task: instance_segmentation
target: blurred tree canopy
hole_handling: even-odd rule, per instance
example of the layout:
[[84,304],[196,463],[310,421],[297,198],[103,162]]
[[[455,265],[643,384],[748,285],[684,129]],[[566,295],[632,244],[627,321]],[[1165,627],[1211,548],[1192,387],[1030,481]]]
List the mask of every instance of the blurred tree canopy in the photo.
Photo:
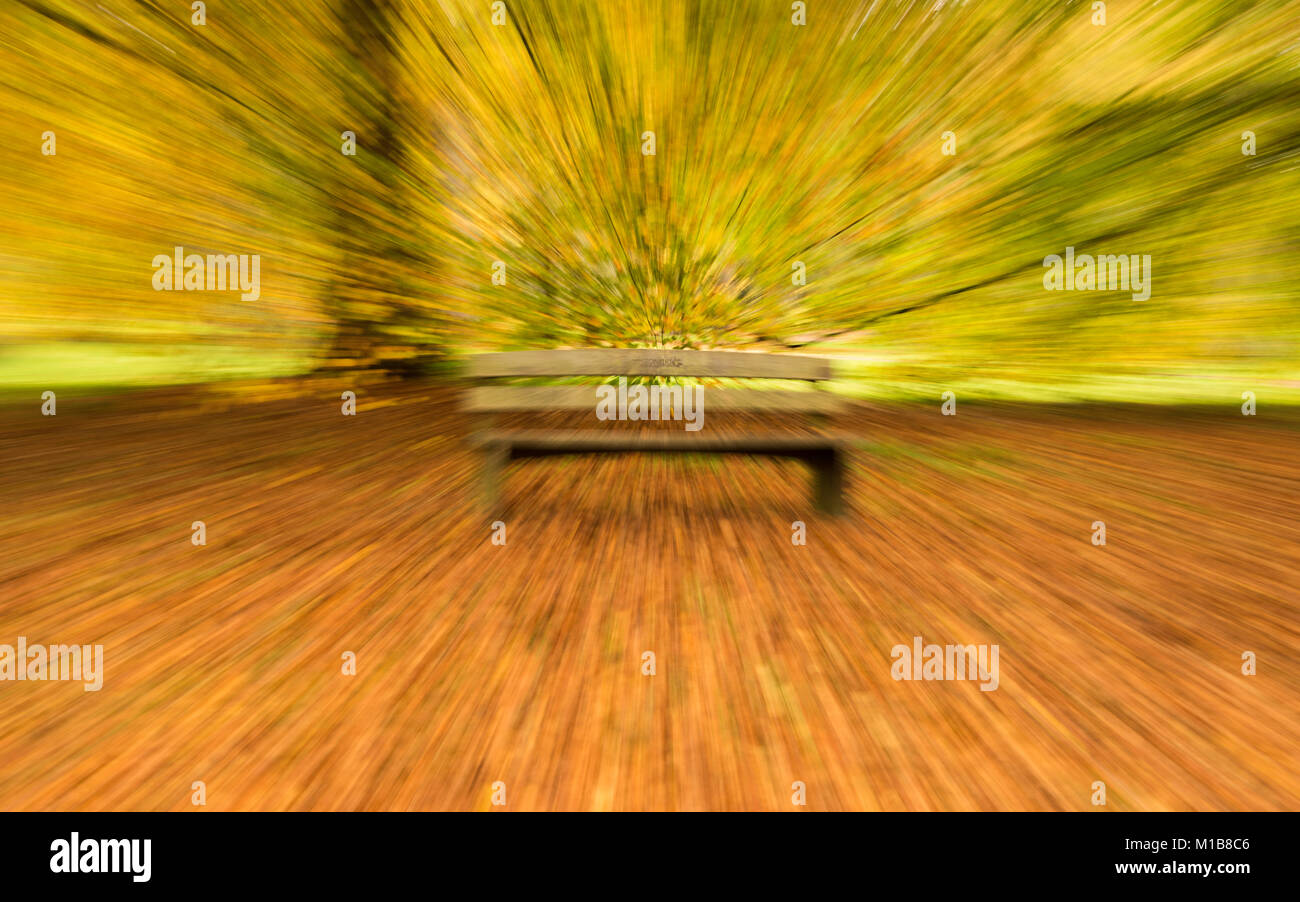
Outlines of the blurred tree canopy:
[[[1223,6],[1215,0],[1163,5],[1115,0],[1098,26],[1090,3],[821,0],[807,4],[806,25],[793,25],[791,4],[741,0],[651,0],[643,3],[507,0],[498,12],[481,0],[278,0],[208,4],[206,25],[193,25],[189,3],[13,1],[0,9],[5,117],[0,303],[9,341],[88,339],[294,348],[304,367],[406,367],[417,359],[477,348],[598,345],[801,346],[838,339],[960,365],[994,358],[1025,367],[1295,360],[1300,329],[1300,55],[1294,0]],[[153,292],[149,260],[177,245],[196,252],[261,254],[262,298],[249,304],[226,292]],[[1070,245],[1079,253],[1151,254],[1154,292],[1142,303],[1119,291],[1045,292],[1042,259]],[[57,155],[40,153],[45,131],[57,135]],[[344,131],[356,134],[356,156],[342,153]],[[1255,133],[1256,155],[1242,154],[1245,131]],[[948,131],[957,152],[941,152]]]

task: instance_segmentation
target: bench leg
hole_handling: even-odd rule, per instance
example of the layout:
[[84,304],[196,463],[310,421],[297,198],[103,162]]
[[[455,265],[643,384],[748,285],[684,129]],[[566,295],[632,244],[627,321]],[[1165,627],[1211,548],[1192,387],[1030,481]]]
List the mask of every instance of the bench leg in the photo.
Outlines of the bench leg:
[[502,445],[488,445],[484,450],[481,475],[481,501],[484,513],[491,517],[501,515],[501,497],[505,466],[509,459],[509,449]]
[[845,461],[843,453],[835,450],[819,454],[812,460],[814,479],[814,499],[816,507],[820,512],[839,517],[843,512],[843,496]]

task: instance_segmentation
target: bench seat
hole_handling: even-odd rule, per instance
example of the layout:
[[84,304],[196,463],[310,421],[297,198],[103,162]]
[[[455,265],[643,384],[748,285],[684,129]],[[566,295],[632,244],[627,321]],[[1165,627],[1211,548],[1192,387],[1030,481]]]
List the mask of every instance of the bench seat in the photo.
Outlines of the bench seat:
[[707,453],[747,453],[802,458],[808,454],[827,450],[846,451],[852,447],[852,438],[839,435],[807,435],[738,433],[734,435],[706,434],[658,430],[647,432],[581,431],[514,430],[480,433],[471,437],[471,443],[479,447],[492,446],[509,448],[514,458],[554,455],[625,451]]
[[471,444],[484,454],[485,463],[484,484],[487,488],[489,509],[497,509],[504,466],[512,460],[574,454],[651,452],[656,453],[751,454],[796,459],[808,464],[813,473],[813,496],[818,511],[833,515],[841,515],[845,462],[854,444],[850,436],[831,434],[805,435],[740,433],[732,435],[688,433],[662,430],[650,431],[558,431],[524,430],[482,432],[471,438]]

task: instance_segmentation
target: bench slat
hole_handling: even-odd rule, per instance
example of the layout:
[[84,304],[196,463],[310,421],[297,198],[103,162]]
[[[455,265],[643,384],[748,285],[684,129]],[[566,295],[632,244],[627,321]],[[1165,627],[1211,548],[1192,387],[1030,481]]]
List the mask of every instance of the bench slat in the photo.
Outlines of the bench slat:
[[[465,396],[464,409],[476,413],[516,411],[566,410],[595,410],[597,398],[595,385],[571,385],[567,386],[479,386],[470,388]],[[706,413],[712,410],[832,414],[844,408],[844,402],[840,397],[823,391],[778,391],[737,388],[716,389],[706,388],[704,392],[704,408]]]
[[801,457],[820,452],[845,452],[852,447],[853,438],[847,435],[729,434],[680,432],[661,429],[643,432],[530,430],[485,433],[472,440],[478,447],[506,449],[511,456],[537,456],[549,454],[588,453],[619,451],[649,452],[748,453],[786,455]]
[[544,376],[693,376],[725,378],[771,378],[812,381],[829,380],[832,374],[829,361],[814,357],[737,352],[640,349],[584,349],[524,351],[477,355],[468,361],[467,375],[477,378]]

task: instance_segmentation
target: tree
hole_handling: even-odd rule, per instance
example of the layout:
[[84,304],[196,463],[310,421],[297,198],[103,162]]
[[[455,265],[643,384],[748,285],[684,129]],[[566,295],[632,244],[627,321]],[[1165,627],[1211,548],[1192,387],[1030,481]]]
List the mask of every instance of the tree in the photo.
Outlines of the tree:
[[418,250],[412,229],[415,216],[408,194],[420,187],[411,183],[404,165],[404,136],[413,126],[400,81],[398,60],[403,30],[400,7],[396,0],[340,0],[336,15],[343,40],[337,71],[348,121],[339,128],[356,134],[356,155],[338,154],[338,173],[330,198],[338,257],[331,282],[326,288],[325,307],[334,322],[334,334],[317,367],[322,370],[375,369],[405,373],[415,369],[428,348],[416,340],[421,314],[412,289],[429,269],[427,255]]

